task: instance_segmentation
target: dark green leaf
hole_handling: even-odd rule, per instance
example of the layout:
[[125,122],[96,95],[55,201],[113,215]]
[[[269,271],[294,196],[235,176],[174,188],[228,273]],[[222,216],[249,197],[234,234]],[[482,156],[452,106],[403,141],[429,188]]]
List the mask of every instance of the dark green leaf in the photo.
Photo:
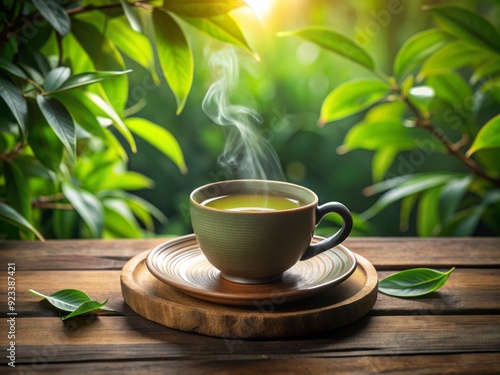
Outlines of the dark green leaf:
[[500,53],[500,34],[490,22],[485,18],[474,12],[463,7],[450,5],[438,5],[436,6],[428,6],[425,8],[430,10],[434,18],[443,30],[473,45],[498,53]]
[[0,201],[0,219],[23,230],[31,231],[33,233],[42,241],[44,241],[44,238],[32,224],[18,212],[7,204]]
[[4,163],[5,183],[5,190],[8,204],[29,221],[32,221],[31,198],[28,182],[23,173],[15,161],[8,161]]
[[165,0],[163,4],[163,8],[179,15],[187,17],[200,17],[205,18],[225,14],[231,11],[248,5],[242,0],[191,0],[175,1]]
[[28,112],[27,104],[25,99],[21,91],[10,79],[6,78],[0,76],[0,95],[3,99],[11,111],[19,125],[20,128],[23,134],[27,134]]
[[373,60],[367,52],[351,40],[348,38],[328,28],[322,27],[309,27],[298,30],[278,33],[278,36],[285,36],[294,35],[316,44],[325,49],[347,58],[365,67],[370,70],[375,71],[375,65]]
[[40,162],[50,170],[58,172],[62,160],[63,152],[63,145],[39,109],[31,100],[29,104],[29,109],[31,116],[31,122],[30,131],[28,137],[28,142],[35,155]]
[[0,59],[0,69],[1,69],[10,73],[15,76],[25,80],[29,79],[28,78],[22,69],[20,68],[15,64],[5,59],[1,58]]
[[471,155],[475,152],[482,149],[491,148],[496,148],[500,147],[500,115],[498,115],[492,119],[485,124],[480,130],[475,139],[473,143],[467,152],[467,156]]
[[45,80],[43,87],[46,92],[57,90],[70,76],[71,72],[70,68],[66,67],[57,67],[49,72]]
[[37,0],[31,0],[42,16],[57,32],[59,34],[62,36],[66,35],[70,31],[71,25],[71,21],[69,16],[64,8],[55,1]]
[[168,83],[174,94],[177,104],[177,114],[181,113],[185,104],[192,84],[194,67],[192,53],[183,32],[173,18],[168,13],[156,7],[153,11],[153,19],[156,39],[156,43],[158,54],[163,72]]
[[441,228],[439,211],[438,207],[443,187],[439,185],[439,187],[427,190],[423,193],[419,203],[417,215],[417,232],[420,237],[428,237],[435,236]]
[[425,295],[435,291],[443,286],[448,279],[454,268],[445,273],[426,268],[416,268],[398,272],[387,277],[379,281],[378,290],[382,293],[392,296],[401,297],[415,297]]
[[67,79],[58,87],[54,88],[50,90],[46,89],[46,95],[52,95],[53,93],[65,91],[103,81],[111,78],[130,73],[133,70],[125,70],[127,71],[107,72],[96,72],[82,73],[72,76]]
[[350,81],[340,85],[331,92],[323,102],[319,122],[320,125],[352,115],[365,109],[382,99],[390,93],[390,86],[381,80],[369,78],[364,78]]
[[401,200],[400,219],[400,229],[403,233],[404,232],[408,230],[410,217],[413,207],[417,200],[418,196],[418,194],[414,194],[405,197]]
[[87,191],[76,188],[66,183],[62,184],[62,190],[64,195],[75,209],[83,220],[89,230],[92,238],[101,238],[102,230],[104,225],[103,220],[103,211],[101,203],[94,195]]
[[394,74],[400,79],[409,73],[418,66],[426,59],[449,41],[452,40],[451,36],[443,31],[436,29],[431,29],[418,33],[407,40],[403,45],[396,56],[394,63]]
[[469,186],[473,180],[472,176],[467,176],[452,180],[445,185],[441,194],[438,204],[441,222],[445,225],[450,222],[453,215],[457,209],[467,190]]
[[145,140],[160,151],[175,163],[183,174],[187,173],[187,169],[181,148],[174,136],[167,130],[149,121],[142,118],[127,118],[125,121],[126,126],[133,132]]
[[39,107],[48,124],[50,125],[72,158],[75,158],[76,137],[75,132],[75,126],[69,112],[60,102],[53,98],[45,97],[41,95],[37,95],[36,99]]
[[429,77],[426,81],[427,84],[433,88],[436,96],[446,101],[452,106],[459,104],[464,109],[469,112],[472,110],[471,105],[467,105],[468,101],[470,101],[473,96],[470,85],[462,78],[462,76],[454,72],[451,72]]
[[242,47],[252,52],[254,51],[252,49],[248,44],[237,22],[228,14],[221,15],[208,18],[193,18],[185,17],[183,19],[198,29],[210,36],[216,39]]
[[488,192],[484,197],[481,203],[477,205],[472,207],[471,211],[460,223],[455,229],[454,236],[472,236],[484,213],[489,206],[500,202],[500,189],[493,189]]

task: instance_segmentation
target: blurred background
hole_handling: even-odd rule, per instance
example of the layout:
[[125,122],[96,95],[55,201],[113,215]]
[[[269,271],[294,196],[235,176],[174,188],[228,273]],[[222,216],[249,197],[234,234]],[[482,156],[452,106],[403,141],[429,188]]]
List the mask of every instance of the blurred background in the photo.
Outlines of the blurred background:
[[[244,50],[236,48],[240,63],[240,82],[231,94],[230,102],[252,108],[262,116],[263,122],[257,130],[276,150],[287,181],[308,187],[317,193],[321,203],[333,200],[342,202],[355,213],[363,212],[379,198],[363,196],[363,189],[371,184],[371,151],[357,150],[341,155],[337,151],[350,127],[362,118],[361,114],[318,127],[317,122],[323,100],[333,88],[352,78],[370,76],[369,72],[345,59],[323,50],[310,43],[295,37],[277,37],[278,32],[313,25],[326,25],[352,38],[370,53],[382,71],[392,75],[392,62],[398,49],[412,34],[434,26],[430,14],[421,9],[423,4],[435,4],[441,1],[425,1],[369,0],[354,2],[327,0],[257,0],[248,2],[253,8],[255,15],[248,8],[234,12],[248,41],[260,57],[260,62]],[[217,162],[223,151],[226,137],[225,129],[213,123],[201,109],[201,103],[215,76],[207,64],[209,51],[221,48],[218,42],[192,29],[186,23],[185,28],[194,54],[195,66],[195,79],[184,110],[177,116],[174,96],[166,85],[154,86],[148,72],[129,59],[125,64],[135,70],[130,76],[129,105],[143,108],[136,114],[163,126],[174,135],[182,147],[188,170],[187,174],[181,174],[173,163],[150,145],[137,139],[138,153],[130,156],[129,170],[138,171],[155,181],[155,188],[136,192],[161,210],[169,218],[166,224],[156,223],[156,233],[160,235],[190,233],[188,202],[189,193],[197,186],[229,178],[228,174]],[[376,216],[368,225],[359,225],[354,234],[378,236],[414,235],[414,218],[410,218],[409,231],[402,232],[399,227],[399,202]],[[435,153],[427,157],[415,172],[434,171],[466,171],[453,157]],[[493,10],[492,1],[452,1],[456,4],[473,5],[496,26],[500,26],[500,15]],[[320,232],[329,233],[332,223],[327,222],[320,225]]]

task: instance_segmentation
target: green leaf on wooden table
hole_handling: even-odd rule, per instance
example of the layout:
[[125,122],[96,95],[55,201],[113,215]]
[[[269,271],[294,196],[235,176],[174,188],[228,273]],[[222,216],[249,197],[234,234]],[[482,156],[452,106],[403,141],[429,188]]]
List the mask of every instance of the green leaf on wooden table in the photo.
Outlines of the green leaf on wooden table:
[[36,0],[32,0],[32,2],[38,10],[44,19],[56,30],[59,35],[64,36],[70,31],[71,25],[71,21],[69,16],[65,9],[56,1]]
[[1,69],[17,77],[22,79],[27,80],[28,78],[24,71],[15,64],[3,58],[0,58],[0,69]]
[[230,14],[224,14],[208,18],[199,18],[183,17],[184,20],[213,38],[242,47],[252,52],[254,52],[246,40],[239,26]]
[[491,148],[496,148],[500,147],[500,115],[498,115],[489,121],[481,128],[473,142],[473,143],[467,152],[467,156],[471,155],[475,152],[482,149]]
[[447,272],[443,273],[432,269],[424,268],[418,268],[401,271],[391,275],[379,281],[378,288],[380,292],[391,296],[408,298],[409,297],[416,297],[428,294],[435,291],[444,285],[455,268],[454,267]]
[[418,33],[407,40],[400,49],[397,54],[394,63],[394,74],[400,79],[409,73],[423,62],[427,58],[452,39],[450,35],[438,29],[431,29]]
[[64,311],[71,313],[62,317],[62,320],[79,315],[80,315],[97,310],[102,310],[114,313],[121,313],[118,311],[105,306],[108,300],[107,298],[105,302],[101,303],[94,301],[85,293],[76,289],[66,289],[60,290],[48,296],[31,289],[30,288],[29,292],[48,301],[51,304],[58,309]]
[[61,187],[64,195],[75,209],[83,220],[89,230],[92,237],[95,238],[100,238],[102,233],[103,227],[104,214],[101,202],[95,196],[89,192],[72,186],[64,182]]
[[43,88],[46,92],[48,92],[56,90],[70,77],[71,73],[71,69],[67,67],[57,67],[49,72],[44,81]]
[[373,60],[367,52],[350,39],[326,27],[308,27],[298,30],[278,33],[278,36],[285,36],[294,35],[311,42],[325,49],[347,58],[359,64],[372,71],[375,71],[375,65]]
[[10,224],[15,226],[20,229],[30,231],[36,235],[41,241],[44,241],[44,238],[32,224],[24,217],[18,212],[10,206],[4,202],[0,202],[0,219]]
[[500,34],[495,28],[487,19],[472,11],[464,7],[449,5],[438,5],[434,6],[426,6],[424,9],[430,10],[435,20],[443,30],[473,45],[489,50],[493,52],[500,53]]
[[182,30],[171,16],[161,9],[155,8],[153,11],[153,18],[157,50],[163,73],[176,99],[177,105],[177,114],[181,113],[186,102],[192,84],[193,78],[194,66],[192,53],[185,36]]
[[181,147],[173,135],[166,129],[143,118],[127,118],[125,121],[126,126],[134,133],[145,140],[168,157],[177,165],[181,172],[183,174],[187,173],[187,169]]
[[361,111],[367,108],[387,96],[390,92],[390,86],[386,83],[380,80],[371,78],[363,78],[350,81],[342,84],[337,87],[327,96],[322,105],[320,117],[318,123],[321,125],[331,121],[341,119]]
[[45,97],[42,95],[37,95],[36,100],[39,108],[46,120],[60,140],[69,154],[73,161],[76,156],[76,135],[74,122],[68,110],[60,102],[53,98]]
[[23,134],[26,135],[27,133],[28,119],[28,110],[26,101],[21,91],[10,79],[0,76],[0,96],[5,102],[14,116]]
[[163,8],[181,16],[190,17],[199,17],[203,18],[212,17],[227,13],[231,11],[248,5],[242,0],[194,0],[172,1],[165,0],[163,4]]
[[491,54],[472,47],[460,40],[457,40],[449,43],[430,56],[423,64],[419,73],[419,79],[435,74],[446,72],[466,66],[480,64],[489,58]]
[[46,90],[46,95],[51,95],[54,93],[61,92],[88,85],[119,76],[121,75],[130,73],[133,70],[126,70],[124,71],[104,71],[83,73],[77,74],[69,77],[59,86],[50,90]]

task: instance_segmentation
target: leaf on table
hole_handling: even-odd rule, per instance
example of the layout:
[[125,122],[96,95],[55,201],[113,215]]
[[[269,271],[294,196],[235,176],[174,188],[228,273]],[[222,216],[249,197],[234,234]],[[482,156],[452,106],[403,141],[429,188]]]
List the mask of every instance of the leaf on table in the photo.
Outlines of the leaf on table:
[[118,311],[105,306],[108,301],[108,299],[102,303],[92,300],[85,292],[75,289],[66,289],[60,290],[48,296],[31,289],[28,291],[37,296],[45,299],[56,308],[63,311],[70,312],[70,314],[62,317],[63,320],[72,317],[97,310],[103,310],[112,313],[121,313]]
[[440,288],[444,285],[455,268],[454,267],[447,272],[440,272],[432,269],[424,268],[418,268],[401,271],[391,275],[379,281],[378,289],[381,293],[386,294],[391,296],[408,298],[422,296],[430,293]]
[[371,56],[362,48],[345,36],[325,27],[320,27],[314,26],[292,31],[282,32],[278,33],[278,36],[285,36],[294,35],[313,43],[325,49],[340,55],[357,63],[372,71],[375,71],[375,65]]

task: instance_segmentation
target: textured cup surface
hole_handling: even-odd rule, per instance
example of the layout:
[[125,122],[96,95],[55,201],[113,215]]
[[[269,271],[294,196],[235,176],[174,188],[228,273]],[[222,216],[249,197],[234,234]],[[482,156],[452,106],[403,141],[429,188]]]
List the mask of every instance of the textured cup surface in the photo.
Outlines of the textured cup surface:
[[[211,264],[221,271],[222,276],[231,281],[246,283],[260,283],[272,281],[276,279],[299,260],[311,242],[316,221],[317,196],[310,190],[300,186],[282,182],[258,180],[232,180],[206,185],[194,190],[190,197],[190,213],[194,232],[203,253]],[[301,202],[301,206],[293,209],[259,212],[219,210],[201,204],[206,200],[221,196],[241,193],[250,194],[269,194],[286,197]]]

